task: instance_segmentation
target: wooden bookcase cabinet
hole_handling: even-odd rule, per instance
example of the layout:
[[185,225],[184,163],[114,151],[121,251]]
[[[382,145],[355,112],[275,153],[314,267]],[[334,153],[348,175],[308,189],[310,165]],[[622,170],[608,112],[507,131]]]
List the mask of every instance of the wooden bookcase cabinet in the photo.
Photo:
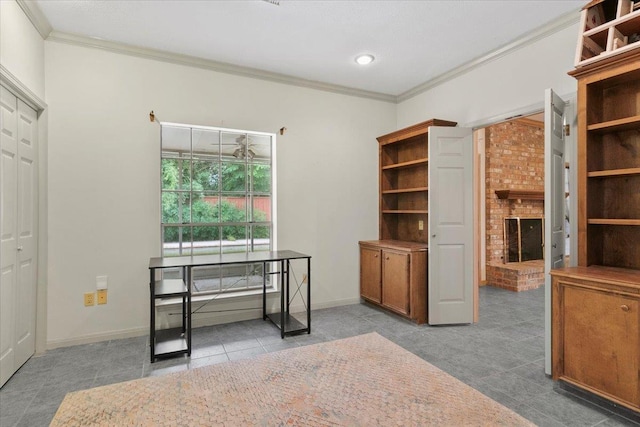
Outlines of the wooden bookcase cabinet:
[[553,326],[552,337],[553,378],[567,381],[636,411],[640,410],[639,386],[640,330],[638,311],[640,307],[640,50],[631,55],[613,58],[573,70],[570,74],[578,79],[578,267],[552,270]]
[[388,240],[360,241],[360,275],[361,297],[371,303],[378,305],[421,324],[427,322],[427,289],[426,285],[427,271],[427,244]]
[[[361,250],[361,295],[363,299],[389,309],[419,323],[426,323],[427,291],[428,207],[429,145],[428,127],[433,126],[456,126],[456,122],[437,119],[432,119],[377,138],[379,145],[379,241],[360,242]],[[374,251],[378,254],[379,260],[375,260]]]
[[576,67],[582,66],[617,55],[624,54],[640,47],[640,0],[595,0],[588,3],[581,12],[580,31],[577,47],[575,62]]

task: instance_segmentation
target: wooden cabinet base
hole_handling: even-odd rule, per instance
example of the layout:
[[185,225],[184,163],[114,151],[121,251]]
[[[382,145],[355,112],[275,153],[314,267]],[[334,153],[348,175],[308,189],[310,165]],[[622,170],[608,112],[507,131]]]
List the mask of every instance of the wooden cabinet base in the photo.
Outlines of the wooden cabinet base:
[[379,240],[377,241],[360,241],[360,283],[361,297],[369,302],[394,312],[419,324],[426,323],[427,319],[427,244],[390,240]]
[[552,369],[553,379],[562,380],[636,411],[640,411],[640,272],[627,269],[594,266],[552,270]]

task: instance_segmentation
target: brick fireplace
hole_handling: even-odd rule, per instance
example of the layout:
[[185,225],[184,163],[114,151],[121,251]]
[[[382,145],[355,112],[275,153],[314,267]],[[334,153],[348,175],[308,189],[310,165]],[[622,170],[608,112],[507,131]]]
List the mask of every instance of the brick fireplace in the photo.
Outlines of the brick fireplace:
[[542,123],[533,122],[525,119],[496,124],[485,129],[486,147],[486,255],[487,263],[486,268],[487,284],[515,291],[522,291],[536,288],[544,285],[544,260],[536,260],[521,262],[505,262],[505,225],[505,218],[542,218],[544,214],[544,131]]

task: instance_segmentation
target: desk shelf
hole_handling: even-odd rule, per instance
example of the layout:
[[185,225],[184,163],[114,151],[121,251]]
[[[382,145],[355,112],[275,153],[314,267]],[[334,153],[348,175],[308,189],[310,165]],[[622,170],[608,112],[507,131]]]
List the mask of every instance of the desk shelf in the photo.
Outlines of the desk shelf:
[[[164,279],[156,280],[156,270],[162,270],[162,267],[150,267],[150,353],[151,363],[155,362],[156,358],[173,356],[183,354],[191,355],[191,295],[186,268],[182,267],[182,279]],[[156,321],[155,323],[157,302],[161,299],[175,298],[182,299],[182,323],[181,327],[156,330]]]

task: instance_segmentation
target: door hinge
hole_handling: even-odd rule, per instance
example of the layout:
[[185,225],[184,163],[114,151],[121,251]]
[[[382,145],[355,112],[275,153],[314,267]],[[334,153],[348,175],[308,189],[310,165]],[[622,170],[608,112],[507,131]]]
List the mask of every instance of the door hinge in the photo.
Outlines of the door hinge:
[[565,124],[564,127],[565,132],[565,136],[570,136],[570,126],[569,124]]

